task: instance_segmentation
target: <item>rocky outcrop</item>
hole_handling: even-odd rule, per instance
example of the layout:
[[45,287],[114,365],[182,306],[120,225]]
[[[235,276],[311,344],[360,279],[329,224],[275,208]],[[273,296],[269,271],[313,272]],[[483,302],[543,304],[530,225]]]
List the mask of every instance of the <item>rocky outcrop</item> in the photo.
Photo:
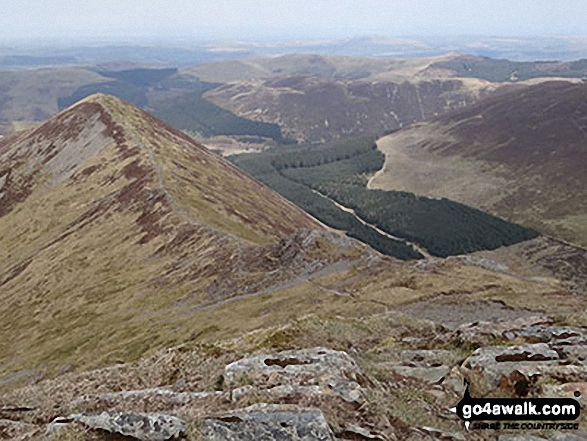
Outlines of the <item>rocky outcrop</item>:
[[356,363],[347,353],[323,348],[311,348],[302,350],[282,352],[245,358],[226,366],[225,373],[225,379],[227,386],[233,390],[233,395],[242,396],[252,385],[256,391],[264,392],[273,396],[312,395],[332,395],[337,396],[348,402],[360,404],[363,400],[360,383],[363,374]]
[[[27,434],[40,433],[55,414],[70,415],[53,421],[46,430],[46,441],[66,439],[117,439],[121,437],[149,441],[162,441],[180,438],[201,441],[302,441],[359,440],[394,441],[404,439],[435,441],[487,440],[538,441],[545,433],[507,435],[502,432],[475,430],[467,433],[459,418],[448,410],[464,397],[464,383],[468,380],[472,397],[561,397],[578,399],[584,407],[587,388],[585,329],[576,326],[560,325],[550,317],[538,316],[507,321],[470,323],[453,330],[389,313],[360,321],[309,319],[307,324],[276,328],[269,333],[255,332],[224,344],[204,345],[197,349],[168,350],[136,365],[125,365],[85,374],[67,374],[54,380],[44,380],[15,395],[0,398],[0,436],[10,433],[9,439],[26,439]],[[302,332],[318,332],[319,340],[350,348],[348,352],[321,347],[280,351],[270,351],[267,341],[298,345],[295,335]],[[583,435],[578,432],[546,433],[549,441],[574,441]],[[372,329],[381,331],[372,341]],[[577,422],[583,425],[586,421],[582,415]],[[44,398],[56,395],[54,401]]]
[[[582,383],[587,381],[587,330],[580,328],[564,326],[554,326],[552,319],[545,317],[530,317],[507,322],[490,323],[482,322],[461,327],[455,333],[457,340],[464,343],[489,344],[497,340],[505,343],[514,342],[518,345],[483,346],[475,351],[463,364],[460,371],[471,380],[473,390],[478,394],[505,393],[517,396],[564,396],[565,383]],[[573,385],[574,391],[581,385]]]
[[49,427],[46,434],[46,438],[61,427],[70,423],[76,422],[81,424],[92,430],[98,430],[129,437],[141,441],[166,441],[174,439],[178,439],[185,435],[186,431],[186,425],[183,421],[176,417],[160,414],[143,414],[127,412],[108,411],[93,415],[87,414],[70,415],[66,418],[60,418],[54,421]]
[[206,419],[203,424],[203,436],[208,441],[255,441],[259,440],[274,441],[334,441],[334,437],[321,411],[317,409],[306,409],[291,405],[272,405],[262,404],[230,412],[219,416]]

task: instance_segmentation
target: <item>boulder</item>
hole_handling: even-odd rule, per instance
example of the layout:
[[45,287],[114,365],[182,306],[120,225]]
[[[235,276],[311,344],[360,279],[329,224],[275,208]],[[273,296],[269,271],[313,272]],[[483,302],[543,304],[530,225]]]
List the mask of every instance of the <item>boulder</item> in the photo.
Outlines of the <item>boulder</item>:
[[147,414],[127,412],[108,411],[97,414],[79,414],[71,415],[66,418],[59,418],[53,421],[47,429],[46,436],[54,432],[56,428],[61,427],[66,424],[77,422],[92,430],[100,430],[133,438],[142,441],[166,441],[183,437],[186,432],[186,425],[181,419],[168,415],[152,413]]
[[484,395],[499,389],[517,396],[524,396],[529,395],[540,396],[542,392],[552,392],[548,385],[545,389],[535,387],[537,380],[542,377],[553,380],[554,384],[569,382],[587,382],[587,366],[584,359],[587,354],[587,346],[560,344],[561,340],[567,343],[569,338],[576,337],[565,331],[558,332],[564,328],[558,328],[557,332],[550,332],[550,343],[539,343],[516,346],[494,346],[478,348],[465,362],[461,368],[462,373],[471,381],[473,392]]
[[587,382],[574,382],[576,383],[554,384],[545,384],[541,386],[541,397],[550,398],[571,398],[580,402],[583,406],[587,406]]
[[463,363],[462,370],[465,376],[470,379],[474,393],[485,395],[499,388],[508,389],[513,395],[524,396],[529,393],[529,389],[535,380],[549,371],[567,368],[566,366],[560,366],[560,355],[544,343],[535,344],[516,346],[495,346],[479,348]]
[[207,418],[203,423],[203,436],[206,441],[256,441],[260,440],[269,441],[334,441],[334,437],[321,411],[317,409],[302,408],[294,405],[276,405],[260,404],[254,406],[230,412],[220,416]]
[[280,397],[298,394],[305,395],[332,395],[337,396],[348,402],[361,403],[363,399],[359,382],[363,376],[361,371],[355,362],[347,353],[318,347],[310,349],[287,351],[244,358],[226,366],[224,375],[227,386],[238,391],[238,395],[242,397],[243,386],[254,385],[257,392],[264,392]]
[[547,343],[558,346],[569,345],[578,345],[587,344],[587,330],[580,328],[564,326],[553,326],[553,319],[546,316],[533,316],[506,321],[490,322],[479,322],[460,326],[454,333],[452,337],[461,343],[468,343],[475,342],[481,344],[486,344],[496,339],[504,341],[522,341],[528,343]]

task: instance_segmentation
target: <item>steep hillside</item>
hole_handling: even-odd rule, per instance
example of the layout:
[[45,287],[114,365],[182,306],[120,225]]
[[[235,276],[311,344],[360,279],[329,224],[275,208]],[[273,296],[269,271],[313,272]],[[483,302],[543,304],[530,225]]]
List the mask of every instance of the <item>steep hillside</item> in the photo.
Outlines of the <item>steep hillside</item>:
[[[185,322],[172,318],[180,311],[260,290],[298,275],[312,261],[312,239],[306,238],[307,254],[288,254],[293,263],[283,263],[279,243],[301,228],[322,229],[315,220],[220,157],[141,110],[109,96],[96,95],[59,114],[36,129],[0,141],[0,333],[0,372],[14,363],[47,362],[71,357],[86,361],[138,353],[171,337],[162,330]],[[312,268],[318,268],[337,258],[336,252]],[[290,246],[304,238],[289,238]],[[100,345],[108,339],[108,349]]]
[[585,170],[587,165],[587,85],[562,82],[550,82],[486,99],[473,106],[396,133],[380,140],[378,146],[386,155],[385,167],[370,183],[371,188],[409,191],[433,197],[447,197],[487,211],[581,245],[587,245],[587,186]]
[[207,92],[205,97],[216,104],[243,117],[261,121],[279,124],[286,134],[303,142],[321,142],[364,135],[396,129],[471,103],[494,89],[490,83],[478,82],[471,84],[456,79],[403,82],[348,80],[337,80],[306,76],[291,76],[250,82],[231,83]]

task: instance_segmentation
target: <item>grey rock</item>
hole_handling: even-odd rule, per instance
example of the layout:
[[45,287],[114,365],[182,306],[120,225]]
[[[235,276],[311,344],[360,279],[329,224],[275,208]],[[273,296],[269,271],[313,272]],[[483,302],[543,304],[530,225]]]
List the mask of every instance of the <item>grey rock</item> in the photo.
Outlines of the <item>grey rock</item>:
[[71,415],[64,419],[60,418],[53,421],[49,426],[46,433],[46,437],[59,428],[74,421],[80,423],[93,430],[101,430],[134,438],[141,441],[165,441],[180,438],[186,433],[186,424],[179,418],[167,415],[152,413],[146,414],[127,412],[108,411],[97,414],[79,414]]
[[583,441],[587,440],[587,432],[579,432],[575,433],[564,433],[555,435],[550,438],[550,441]]
[[537,344],[514,346],[495,346],[479,348],[465,361],[465,365],[472,369],[483,368],[489,364],[503,363],[514,362],[512,363],[529,362],[541,362],[555,360],[560,360],[559,354],[544,343],[537,343]]
[[565,358],[569,360],[574,364],[585,366],[587,366],[587,345],[570,345],[568,346],[564,346],[560,348]]
[[224,375],[227,386],[239,390],[239,395],[242,395],[242,384],[255,386],[255,390],[262,393],[268,393],[278,396],[286,396],[294,394],[311,394],[336,395],[349,402],[363,402],[359,380],[362,376],[362,372],[354,361],[347,353],[318,347],[316,348],[275,353],[244,358],[226,366]]
[[[575,383],[555,384],[544,384],[541,388],[541,397],[550,398],[571,398],[576,400],[584,406],[587,405],[587,382],[573,382]],[[579,397],[575,395],[578,391]]]
[[530,345],[514,346],[491,346],[477,349],[465,362],[461,369],[465,376],[469,378],[474,386],[477,393],[486,394],[500,387],[506,387],[521,388],[515,391],[519,395],[525,395],[525,388],[539,377],[555,372],[567,375],[577,370],[575,366],[561,366],[559,354],[544,343],[539,343]]
[[498,439],[500,441],[547,441],[546,439],[527,434],[506,434],[504,435],[500,435]]
[[552,318],[544,316],[532,316],[509,321],[485,322],[463,325],[458,328],[454,334],[457,340],[462,342],[469,341],[483,342],[493,339],[501,339],[506,341],[521,340],[530,343],[547,343],[558,346],[577,344],[587,344],[587,330],[580,328],[564,326],[552,326],[553,321]]
[[321,411],[317,409],[309,409],[291,405],[273,405],[261,404],[227,413],[223,415],[206,419],[203,423],[203,431],[204,439],[208,441],[256,441],[260,440],[269,441],[334,441],[334,437]]

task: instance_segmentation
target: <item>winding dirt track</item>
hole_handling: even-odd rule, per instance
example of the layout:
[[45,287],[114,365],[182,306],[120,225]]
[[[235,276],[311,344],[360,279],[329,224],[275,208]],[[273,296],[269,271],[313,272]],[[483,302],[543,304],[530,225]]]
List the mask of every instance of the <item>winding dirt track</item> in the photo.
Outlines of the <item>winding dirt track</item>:
[[314,193],[324,198],[329,200],[342,210],[351,214],[360,222],[364,225],[370,227],[376,231],[380,234],[394,240],[399,241],[411,246],[419,252],[426,258],[432,258],[428,251],[417,244],[408,241],[404,239],[390,234],[380,229],[376,226],[367,222],[357,215],[353,209],[346,207],[342,205],[333,199],[321,193],[316,190],[312,189]]

